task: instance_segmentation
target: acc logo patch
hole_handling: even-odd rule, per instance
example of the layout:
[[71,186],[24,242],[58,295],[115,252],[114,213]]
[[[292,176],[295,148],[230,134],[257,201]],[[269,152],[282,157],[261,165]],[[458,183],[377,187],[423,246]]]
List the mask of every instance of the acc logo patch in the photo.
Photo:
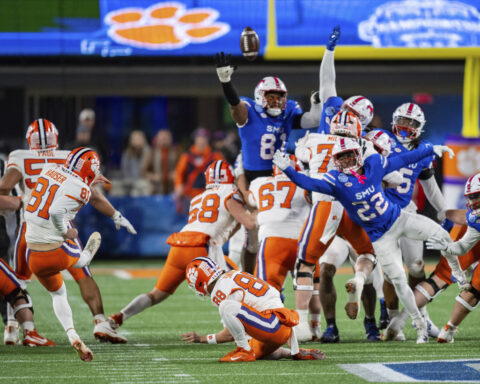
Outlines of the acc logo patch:
[[350,182],[348,182],[344,184],[346,187],[351,187],[352,185],[352,183]]
[[468,216],[468,221],[472,223],[475,223],[477,218],[477,217],[471,213],[469,213]]
[[262,112],[260,115],[262,118],[267,118],[267,115],[266,114]]
[[341,172],[338,176],[338,180],[343,183],[346,183],[348,180],[348,176],[346,174],[342,173]]
[[395,152],[400,153],[401,151],[401,149],[399,148],[395,148]]

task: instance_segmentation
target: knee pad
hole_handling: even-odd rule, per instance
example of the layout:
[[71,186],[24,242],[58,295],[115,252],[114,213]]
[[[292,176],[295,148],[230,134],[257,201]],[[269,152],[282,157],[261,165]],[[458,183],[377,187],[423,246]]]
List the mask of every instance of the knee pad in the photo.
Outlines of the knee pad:
[[372,254],[368,253],[366,254],[362,254],[358,256],[357,261],[362,259],[366,259],[371,261],[373,263],[374,267],[377,265],[377,260],[375,256]]
[[425,296],[430,303],[435,297],[446,289],[446,287],[440,288],[438,286],[434,280],[430,277],[424,281],[424,282],[431,286],[434,292],[431,296],[426,289],[420,284],[422,283],[416,285],[415,289]]
[[[14,312],[13,311],[14,316],[16,315],[18,311],[25,308],[29,309],[32,313],[33,314],[34,312],[32,303],[31,298],[27,291],[25,289],[17,288],[15,290],[5,297],[5,299],[9,302],[12,307]],[[16,305],[16,301],[23,299],[27,302],[25,303]]]
[[[293,286],[294,290],[305,291],[313,291],[314,289],[313,283],[313,278],[315,265],[304,261],[300,259],[297,259],[295,266],[293,280]],[[304,277],[309,278],[312,280],[312,284],[310,285],[299,285],[297,281],[298,279]],[[302,271],[301,273],[299,270],[301,265],[313,266],[313,271],[309,272]]]
[[480,299],[480,291],[479,291],[471,285],[470,286],[467,290],[467,292],[469,292],[473,294],[477,301],[477,306]]
[[241,303],[237,301],[233,300],[225,299],[220,303],[219,307],[219,311],[220,315],[222,318],[227,314],[234,316],[236,316],[239,312],[241,307]]
[[456,297],[456,301],[460,303],[463,306],[470,312],[471,312],[477,308],[479,304],[478,298],[477,300],[477,304],[474,306],[472,306],[461,297],[460,294]]

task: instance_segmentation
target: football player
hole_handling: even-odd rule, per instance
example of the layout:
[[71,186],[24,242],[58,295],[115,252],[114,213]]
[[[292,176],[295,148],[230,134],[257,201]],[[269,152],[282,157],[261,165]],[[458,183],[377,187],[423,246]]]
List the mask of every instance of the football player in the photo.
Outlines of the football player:
[[71,309],[68,302],[66,287],[60,271],[70,268],[83,268],[89,265],[100,245],[101,237],[98,232],[92,233],[83,252],[74,241],[78,236],[78,231],[69,225],[79,210],[88,203],[91,195],[91,188],[96,182],[108,182],[100,173],[100,161],[96,152],[88,148],[81,147],[70,152],[64,164],[51,167],[44,167],[32,189],[31,196],[25,207],[24,217],[26,225],[25,237],[27,244],[27,260],[29,268],[51,295],[55,314],[65,331],[72,346],[78,354],[81,360],[88,362],[93,359],[93,353],[82,341],[74,327]]
[[[264,281],[250,274],[240,271],[231,271],[226,273],[220,268],[208,257],[200,257],[191,261],[188,265],[185,272],[188,285],[195,293],[201,297],[209,296],[213,305],[218,307],[220,316],[226,328],[221,332],[201,337],[193,332],[184,335],[184,340],[192,342],[206,342],[210,344],[221,342],[235,341],[237,348],[218,360],[222,362],[251,362],[261,358],[276,359],[288,356],[297,360],[314,360],[325,359],[324,352],[317,350],[300,349],[292,327],[298,324],[298,314],[294,311],[284,307],[280,297],[280,292]],[[281,348],[288,341],[290,345],[290,351]]]
[[[372,154],[364,160],[358,142],[350,138],[341,138],[334,145],[332,155],[337,169],[325,173],[323,179],[314,179],[296,172],[290,165],[288,157],[280,151],[275,152],[274,163],[281,169],[298,185],[305,189],[323,193],[336,197],[343,206],[352,220],[364,228],[370,238],[376,255],[385,273],[393,283],[398,296],[416,325],[417,333],[417,343],[428,343],[427,327],[416,305],[413,293],[407,283],[401,259],[401,252],[397,242],[400,237],[405,236],[420,240],[425,240],[434,235],[449,239],[448,233],[438,224],[423,216],[418,217],[401,210],[399,206],[389,201],[382,187],[382,180],[385,174],[418,161],[435,153],[439,155],[451,150],[444,146],[421,145],[415,150],[408,152],[389,160],[379,154]],[[454,274],[459,280],[464,281],[465,277],[455,256],[448,259]]]
[[[63,164],[70,151],[58,150],[58,131],[54,124],[46,119],[40,118],[31,123],[27,130],[26,136],[29,146],[29,150],[15,150],[9,155],[6,173],[0,181],[0,195],[8,195],[18,182],[22,193],[22,197],[25,207],[28,202],[40,174],[45,165]],[[101,341],[108,341],[114,343],[125,343],[127,339],[111,328],[105,317],[101,295],[98,286],[92,276],[88,267],[83,268],[71,268],[69,271],[79,286],[83,299],[87,303],[94,318],[94,336]],[[22,224],[19,230],[15,248],[13,267],[22,283],[24,290],[31,276],[31,272],[26,261],[26,243],[25,239],[26,225],[23,221],[23,211],[22,214]],[[117,229],[124,227],[131,233],[136,234],[135,230],[128,220],[122,216],[96,188],[92,188],[90,202],[98,211],[112,218]],[[9,323],[5,330],[4,339],[5,344],[14,344],[18,342],[18,324],[13,317],[13,314],[9,306]],[[79,240],[75,239],[77,246],[81,247]]]
[[204,192],[197,196],[190,202],[189,221],[178,233],[174,233],[166,241],[171,247],[166,261],[161,271],[155,286],[150,292],[139,295],[119,312],[108,317],[114,329],[120,327],[126,320],[150,307],[167,299],[185,279],[185,269],[190,262],[197,257],[211,257],[225,269],[233,269],[237,267],[232,264],[227,265],[221,248],[239,222],[249,229],[253,229],[256,225],[256,218],[248,212],[244,206],[242,198],[234,184],[235,179],[232,168],[226,161],[218,160],[209,165],[205,172],[206,188]]

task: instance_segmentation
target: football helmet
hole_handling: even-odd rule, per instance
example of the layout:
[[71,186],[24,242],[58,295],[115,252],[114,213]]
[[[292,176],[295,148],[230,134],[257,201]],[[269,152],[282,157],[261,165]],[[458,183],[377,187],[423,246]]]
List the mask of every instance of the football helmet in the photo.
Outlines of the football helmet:
[[392,123],[393,127],[393,132],[398,138],[401,143],[407,143],[419,137],[423,131],[423,128],[426,122],[424,114],[421,108],[417,104],[411,103],[404,103],[395,110],[393,114],[393,119]]
[[[287,101],[287,89],[284,83],[277,77],[268,76],[262,79],[257,85],[254,92],[254,97],[256,104],[260,106],[265,109],[269,115],[275,117],[281,114],[286,107]],[[271,108],[268,103],[266,96],[267,92],[277,92],[283,95],[280,102],[280,107]]]
[[391,152],[391,142],[390,138],[387,133],[383,132],[379,130],[372,130],[365,135],[364,138],[372,142],[374,147],[378,153],[386,157],[388,157]]
[[57,148],[58,136],[58,131],[54,124],[50,121],[43,118],[39,118],[34,121],[28,126],[26,136],[29,146],[30,150],[40,150],[53,149]]
[[[302,163],[292,154],[289,155],[290,159],[290,166],[298,172],[304,171],[305,169]],[[284,175],[283,171],[274,164],[273,169],[273,175],[276,176]]]
[[233,184],[235,180],[233,169],[231,165],[227,162],[222,160],[218,160],[211,163],[208,167],[205,172],[206,186],[207,189],[217,187],[221,184]]
[[192,260],[186,267],[186,278],[188,285],[198,296],[202,297],[209,296],[208,286],[225,272],[209,257],[199,257]]
[[371,121],[373,117],[374,113],[373,105],[370,100],[363,96],[357,95],[359,96],[353,96],[344,101],[339,111],[349,111],[354,113],[358,117],[363,128],[365,128]]
[[362,126],[357,116],[351,112],[344,111],[342,112],[338,112],[333,118],[330,124],[330,134],[355,138],[361,138]]
[[100,173],[100,161],[98,156],[96,152],[90,148],[81,147],[75,149],[69,153],[65,162],[65,167],[71,172],[79,177],[84,182],[89,186]]
[[356,172],[363,164],[363,160],[359,143],[355,139],[343,137],[337,140],[332,150],[332,155],[336,168],[341,172],[346,172],[351,171]]
[[480,172],[475,175],[470,177],[467,181],[465,185],[464,195],[466,199],[466,205],[468,209],[472,211],[475,216],[480,216]]

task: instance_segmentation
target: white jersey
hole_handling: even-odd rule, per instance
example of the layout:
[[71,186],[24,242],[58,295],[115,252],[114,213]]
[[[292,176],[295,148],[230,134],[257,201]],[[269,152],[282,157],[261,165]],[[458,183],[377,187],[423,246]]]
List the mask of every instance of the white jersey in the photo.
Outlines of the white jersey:
[[259,227],[259,240],[261,241],[267,237],[279,237],[293,239],[298,239],[309,212],[311,206],[306,194],[305,190],[297,186],[285,175],[280,175],[273,177],[261,177],[257,178],[251,182],[249,192],[249,204],[258,208],[257,220]]
[[260,312],[271,309],[284,308],[279,291],[264,281],[248,273],[240,271],[231,271],[222,275],[217,282],[211,294],[211,301],[217,307],[226,298],[238,291],[243,292],[243,297],[242,302],[255,309]]
[[22,179],[19,184],[22,191],[23,206],[25,207],[29,202],[32,190],[36,183],[41,172],[46,164],[55,165],[63,165],[70,151],[58,150],[15,150],[9,154],[7,164],[7,170],[10,168],[16,168],[22,175]]
[[77,212],[89,201],[91,193],[89,186],[82,181],[63,166],[57,166],[55,167],[45,168],[38,177],[38,180],[35,188],[32,192],[30,200],[25,208],[25,220],[27,224],[26,237],[27,243],[52,243],[64,241],[64,235],[68,228],[69,222],[74,219]]
[[190,204],[189,217],[188,223],[184,226],[180,232],[190,231],[199,232],[209,235],[211,240],[220,245],[224,244],[237,223],[235,219],[229,212],[226,204],[230,197],[242,202],[242,200],[235,185],[231,184],[225,184],[215,188],[207,189],[201,194],[193,198]]

